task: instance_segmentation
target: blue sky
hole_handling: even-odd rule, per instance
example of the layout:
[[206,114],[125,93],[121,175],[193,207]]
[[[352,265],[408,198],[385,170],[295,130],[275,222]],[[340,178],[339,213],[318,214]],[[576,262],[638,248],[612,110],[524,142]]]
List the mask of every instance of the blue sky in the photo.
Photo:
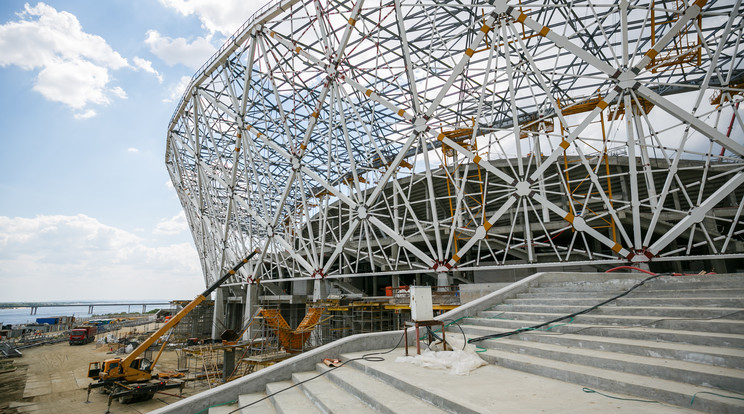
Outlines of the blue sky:
[[262,5],[264,1],[148,0],[76,0],[33,2],[6,0],[0,2],[0,193],[0,301],[139,299],[181,299],[195,297],[205,286],[193,242],[175,191],[170,187],[164,157],[167,124],[190,77],[243,22]]

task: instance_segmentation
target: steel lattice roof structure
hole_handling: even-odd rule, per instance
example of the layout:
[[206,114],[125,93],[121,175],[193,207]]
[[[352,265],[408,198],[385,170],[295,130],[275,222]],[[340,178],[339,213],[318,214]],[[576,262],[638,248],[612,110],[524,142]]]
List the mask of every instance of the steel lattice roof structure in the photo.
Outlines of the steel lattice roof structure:
[[744,257],[744,125],[739,107],[744,85],[744,9],[740,0],[578,1],[497,0],[488,2],[381,0],[291,0],[269,3],[244,24],[194,76],[172,118],[167,133],[166,165],[191,227],[207,281],[257,247],[262,257],[232,283],[262,280],[302,280],[387,274],[446,273],[541,265],[646,263]]

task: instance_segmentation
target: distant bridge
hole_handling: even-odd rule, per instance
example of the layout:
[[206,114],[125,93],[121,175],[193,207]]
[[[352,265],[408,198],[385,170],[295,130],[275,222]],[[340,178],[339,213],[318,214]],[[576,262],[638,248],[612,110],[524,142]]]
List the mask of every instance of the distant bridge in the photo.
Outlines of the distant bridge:
[[92,314],[94,307],[119,306],[128,306],[131,311],[131,306],[142,306],[142,313],[146,313],[147,306],[151,306],[170,305],[171,302],[163,301],[161,302],[127,302],[107,303],[109,302],[101,303],[72,303],[58,304],[36,303],[0,303],[0,309],[19,308],[30,308],[30,315],[37,315],[38,308],[57,307],[79,307],[88,306],[88,314]]

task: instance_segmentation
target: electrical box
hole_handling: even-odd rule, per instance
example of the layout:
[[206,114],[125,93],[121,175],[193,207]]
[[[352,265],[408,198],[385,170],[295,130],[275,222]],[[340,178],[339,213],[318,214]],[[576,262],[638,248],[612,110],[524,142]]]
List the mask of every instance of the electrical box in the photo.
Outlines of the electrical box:
[[431,286],[410,286],[410,302],[411,316],[413,321],[429,321],[433,320],[432,297]]

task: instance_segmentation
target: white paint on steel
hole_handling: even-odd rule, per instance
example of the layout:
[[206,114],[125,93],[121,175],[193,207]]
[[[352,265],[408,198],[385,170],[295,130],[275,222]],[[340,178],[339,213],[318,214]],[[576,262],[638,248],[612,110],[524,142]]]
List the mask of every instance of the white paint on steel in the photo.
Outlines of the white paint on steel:
[[[744,51],[740,39],[744,11],[739,1],[680,2],[682,10],[657,7],[653,34],[650,2],[580,0],[567,3],[498,0],[492,4],[424,3],[404,0],[340,2],[300,0],[272,3],[247,22],[193,78],[167,129],[166,165],[189,222],[207,281],[230,261],[258,247],[262,257],[244,271],[266,281],[397,275],[542,266],[684,261],[705,258],[739,258],[744,250],[744,132],[737,129],[727,137],[719,120],[733,117],[741,128],[741,115],[734,106],[744,79]],[[708,103],[714,94],[725,94],[718,108]]]

